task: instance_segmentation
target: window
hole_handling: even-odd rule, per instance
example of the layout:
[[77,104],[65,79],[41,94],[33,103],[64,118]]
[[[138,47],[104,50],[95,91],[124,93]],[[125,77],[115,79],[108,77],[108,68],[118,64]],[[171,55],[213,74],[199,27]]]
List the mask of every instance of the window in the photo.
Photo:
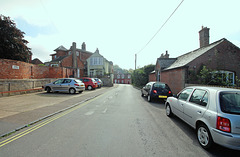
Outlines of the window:
[[51,67],[58,67],[58,64],[51,64]]
[[189,89],[191,88],[187,89],[186,89],[179,94],[178,98],[181,100],[182,100],[186,101],[191,93],[193,89]]
[[117,78],[118,79],[120,79],[120,75],[118,73]]
[[79,52],[77,50],[76,52],[76,56],[79,56]]
[[103,65],[103,57],[93,57],[91,58],[90,59],[90,65]]
[[122,79],[124,79],[124,74],[122,74]]
[[131,77],[131,76],[132,75],[128,74],[128,79],[132,78]]
[[89,79],[84,79],[83,83],[84,82],[89,82]]
[[90,69],[90,77],[93,77],[94,73],[94,70],[92,69]]
[[239,116],[240,112],[240,92],[221,92],[220,95],[220,105],[222,112],[234,114],[238,114]]
[[206,106],[208,101],[208,96],[206,91],[202,90],[196,89],[193,93],[189,101],[200,105]]
[[71,83],[71,80],[70,79],[66,79],[62,82],[65,83]]
[[60,79],[56,81],[52,84],[61,84],[64,80],[65,79]]

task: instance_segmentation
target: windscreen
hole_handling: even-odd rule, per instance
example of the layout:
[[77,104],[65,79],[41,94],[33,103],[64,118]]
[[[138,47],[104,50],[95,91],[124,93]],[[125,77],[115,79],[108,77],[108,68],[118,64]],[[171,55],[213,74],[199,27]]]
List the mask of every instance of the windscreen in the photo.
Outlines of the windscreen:
[[220,105],[222,112],[234,114],[240,114],[240,92],[221,92],[220,95]]

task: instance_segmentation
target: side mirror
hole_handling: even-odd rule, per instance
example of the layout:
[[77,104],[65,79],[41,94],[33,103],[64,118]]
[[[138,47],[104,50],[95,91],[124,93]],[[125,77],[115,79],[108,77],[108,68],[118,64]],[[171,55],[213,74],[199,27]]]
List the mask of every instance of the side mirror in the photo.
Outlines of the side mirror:
[[173,97],[178,98],[178,95],[177,94],[173,94]]

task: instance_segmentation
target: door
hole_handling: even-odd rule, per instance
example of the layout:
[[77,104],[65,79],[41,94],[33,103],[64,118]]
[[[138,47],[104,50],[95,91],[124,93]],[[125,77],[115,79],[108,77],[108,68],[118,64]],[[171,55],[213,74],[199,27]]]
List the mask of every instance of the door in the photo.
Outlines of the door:
[[177,102],[173,104],[173,110],[174,110],[176,115],[182,119],[184,119],[184,115],[183,113],[185,104],[186,106],[187,101],[189,98],[190,94],[191,94],[193,89],[191,88],[187,88],[185,89],[178,95],[178,99],[176,100]]
[[207,91],[198,89],[196,89],[191,96],[189,100],[184,106],[183,113],[184,111],[184,119],[187,123],[193,127],[194,127],[197,120],[202,117],[206,110],[206,107],[208,103],[208,95]]
[[65,79],[60,79],[58,80],[54,82],[53,81],[52,90],[55,91],[60,91],[61,89],[61,84],[64,80]]
[[60,90],[63,91],[64,91],[68,92],[71,85],[71,81],[73,80],[69,79],[64,79],[64,80],[60,86],[61,86]]

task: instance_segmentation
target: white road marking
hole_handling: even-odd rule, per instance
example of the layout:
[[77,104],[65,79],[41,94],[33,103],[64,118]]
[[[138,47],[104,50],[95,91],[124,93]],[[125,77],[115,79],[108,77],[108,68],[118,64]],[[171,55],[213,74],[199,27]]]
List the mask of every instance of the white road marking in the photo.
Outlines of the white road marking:
[[105,108],[105,110],[101,113],[106,113],[108,109],[109,108]]
[[84,114],[88,116],[91,115],[96,111],[90,111]]

